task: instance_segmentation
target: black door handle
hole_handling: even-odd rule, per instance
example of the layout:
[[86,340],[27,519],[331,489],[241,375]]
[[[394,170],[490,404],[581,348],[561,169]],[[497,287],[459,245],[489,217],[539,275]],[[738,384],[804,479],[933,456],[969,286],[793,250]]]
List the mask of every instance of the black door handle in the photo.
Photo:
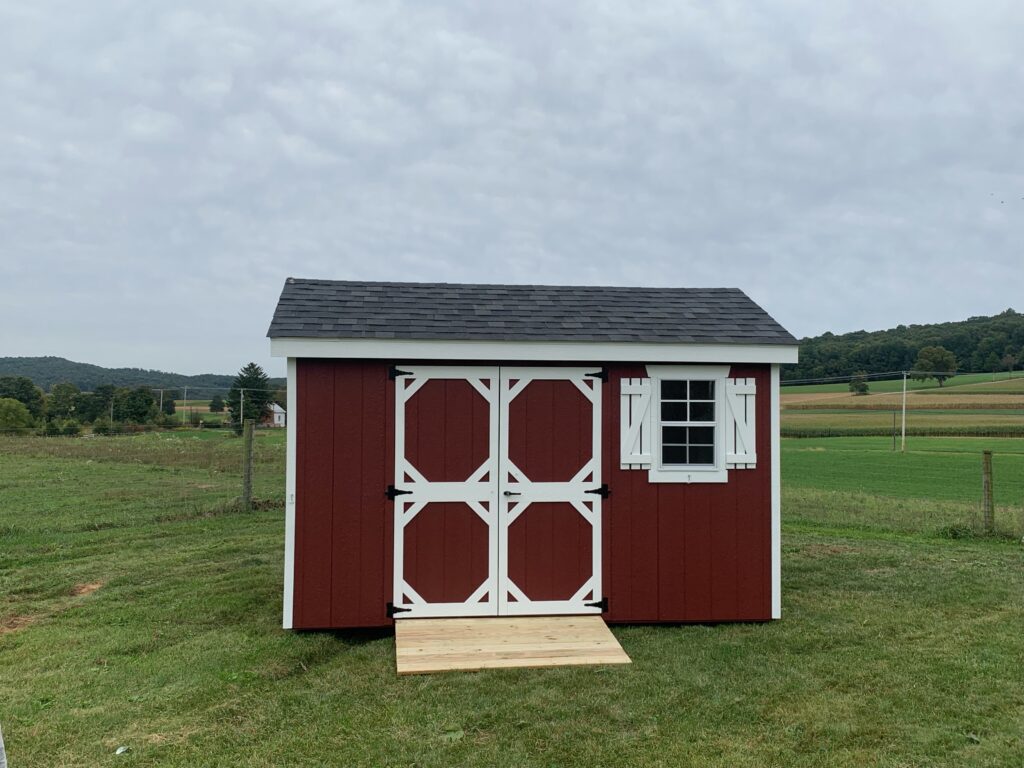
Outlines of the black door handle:
[[522,494],[519,492],[515,492],[507,490],[505,491],[504,491],[503,495],[507,497],[514,496],[519,496]]

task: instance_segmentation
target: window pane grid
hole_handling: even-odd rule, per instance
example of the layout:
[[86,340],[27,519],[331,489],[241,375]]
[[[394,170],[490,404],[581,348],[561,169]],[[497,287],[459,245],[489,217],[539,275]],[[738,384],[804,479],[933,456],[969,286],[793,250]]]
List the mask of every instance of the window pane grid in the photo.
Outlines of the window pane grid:
[[715,408],[714,381],[696,380],[663,380],[661,384],[661,420],[662,464],[667,465],[714,465],[715,447]]

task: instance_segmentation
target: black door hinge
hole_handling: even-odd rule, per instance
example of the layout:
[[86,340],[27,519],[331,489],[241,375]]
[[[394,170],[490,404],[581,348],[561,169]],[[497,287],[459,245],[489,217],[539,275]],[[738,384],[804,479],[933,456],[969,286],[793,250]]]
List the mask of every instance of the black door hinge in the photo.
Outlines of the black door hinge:
[[399,376],[403,376],[412,375],[412,372],[401,370],[397,368],[398,367],[393,365],[389,367],[388,375],[390,380],[395,380]]
[[583,604],[587,607],[600,608],[602,613],[608,612],[609,608],[608,598],[606,596],[597,601]]
[[391,602],[386,602],[386,612],[388,618],[394,618],[395,615],[402,612],[408,612],[412,609],[397,607]]
[[598,488],[592,489],[585,491],[585,493],[599,495],[603,499],[607,499],[610,495],[610,489],[607,484],[603,484]]
[[597,378],[606,383],[608,380],[608,372],[607,368],[603,368],[599,371],[585,374],[586,376],[591,377]]
[[386,491],[386,496],[388,499],[393,501],[397,496],[411,494],[412,491],[396,489],[394,485],[388,485]]

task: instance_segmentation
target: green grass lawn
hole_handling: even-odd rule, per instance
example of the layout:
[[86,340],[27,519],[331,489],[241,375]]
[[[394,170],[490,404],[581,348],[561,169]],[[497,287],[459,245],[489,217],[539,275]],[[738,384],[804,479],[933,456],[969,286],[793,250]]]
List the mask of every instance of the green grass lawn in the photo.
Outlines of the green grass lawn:
[[[515,670],[400,678],[394,672],[393,641],[389,633],[293,633],[280,630],[283,513],[278,502],[244,514],[230,503],[237,492],[239,441],[228,434],[211,432],[86,439],[0,438],[0,716],[11,766],[413,766],[1019,766],[1024,752],[1024,548],[1006,539],[949,540],[883,523],[934,497],[920,484],[904,483],[889,500],[874,491],[844,495],[850,511],[869,501],[878,520],[845,519],[821,507],[843,487],[842,475],[824,469],[814,453],[879,469],[877,441],[785,441],[784,620],[765,624],[619,627],[613,630],[635,663],[624,667]],[[257,495],[280,502],[284,451],[282,431],[258,439]],[[969,463],[984,442],[932,440],[914,446],[944,467]],[[1024,462],[1024,443],[1007,442],[996,458]]]
[[980,438],[909,438],[907,453],[894,452],[892,438],[881,437],[785,439],[782,444],[784,490],[794,502],[805,502],[811,516],[800,511],[801,504],[787,509],[803,519],[812,519],[832,525],[866,525],[875,529],[935,532],[947,526],[975,524],[982,508],[982,450],[992,450],[997,529],[1008,535],[1024,536],[1024,441],[1018,439]]

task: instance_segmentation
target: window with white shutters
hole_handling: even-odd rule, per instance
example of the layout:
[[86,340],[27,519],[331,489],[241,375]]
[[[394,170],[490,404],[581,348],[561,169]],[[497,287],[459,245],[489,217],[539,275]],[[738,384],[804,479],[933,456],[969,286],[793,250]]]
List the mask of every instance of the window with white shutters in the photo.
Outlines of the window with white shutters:
[[683,483],[704,482],[727,482],[729,470],[753,469],[756,465],[754,404],[756,392],[755,379],[728,377],[728,366],[690,366],[650,365],[650,378],[625,378],[620,382],[620,465],[622,469],[647,470],[651,482]]

